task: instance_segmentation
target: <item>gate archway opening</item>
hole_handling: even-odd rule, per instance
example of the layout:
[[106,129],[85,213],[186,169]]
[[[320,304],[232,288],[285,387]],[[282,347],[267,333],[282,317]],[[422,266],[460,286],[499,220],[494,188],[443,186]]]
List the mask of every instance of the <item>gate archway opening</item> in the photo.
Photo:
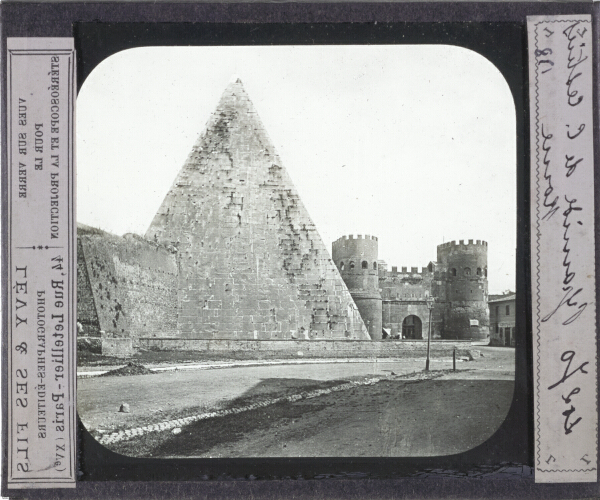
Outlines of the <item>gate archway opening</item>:
[[419,316],[411,315],[406,317],[403,321],[402,326],[402,338],[411,339],[422,339],[422,322]]

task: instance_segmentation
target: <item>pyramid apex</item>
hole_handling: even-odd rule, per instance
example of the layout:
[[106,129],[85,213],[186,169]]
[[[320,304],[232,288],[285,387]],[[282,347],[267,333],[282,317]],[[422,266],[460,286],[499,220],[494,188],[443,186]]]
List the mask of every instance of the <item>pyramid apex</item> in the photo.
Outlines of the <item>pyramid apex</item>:
[[242,81],[238,74],[233,74],[229,81],[229,84],[242,84]]
[[222,95],[222,99],[227,99],[233,95],[242,95],[246,96],[246,91],[240,77],[234,74],[230,79]]

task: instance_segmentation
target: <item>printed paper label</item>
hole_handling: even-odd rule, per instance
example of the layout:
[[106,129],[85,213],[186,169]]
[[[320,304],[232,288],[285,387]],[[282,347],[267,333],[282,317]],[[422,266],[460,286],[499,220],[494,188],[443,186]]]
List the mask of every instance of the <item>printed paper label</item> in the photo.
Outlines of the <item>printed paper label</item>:
[[8,367],[8,488],[29,488],[74,487],[76,478],[75,463],[76,447],[76,263],[74,146],[75,57],[73,38],[8,38],[7,69],[8,207],[9,254],[8,259],[9,296]]

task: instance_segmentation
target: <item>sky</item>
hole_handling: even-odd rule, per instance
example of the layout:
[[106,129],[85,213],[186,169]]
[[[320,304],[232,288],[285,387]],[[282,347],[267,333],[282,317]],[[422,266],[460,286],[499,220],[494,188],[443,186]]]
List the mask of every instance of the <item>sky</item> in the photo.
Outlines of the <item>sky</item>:
[[230,80],[240,78],[327,248],[342,235],[370,234],[379,237],[379,257],[390,266],[423,267],[436,258],[436,246],[451,240],[481,239],[488,242],[488,277],[490,294],[514,289],[516,242],[516,122],[514,102],[505,79],[490,61],[469,49],[444,45],[361,46],[146,47],[122,51],[101,62],[84,82],[77,100],[77,221],[120,235],[130,232],[144,234]]

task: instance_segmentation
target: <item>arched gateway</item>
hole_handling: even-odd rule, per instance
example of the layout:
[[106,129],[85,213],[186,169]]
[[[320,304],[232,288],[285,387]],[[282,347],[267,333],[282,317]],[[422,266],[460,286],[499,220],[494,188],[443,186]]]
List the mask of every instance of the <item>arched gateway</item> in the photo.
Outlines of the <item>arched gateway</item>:
[[406,317],[403,321],[402,326],[402,338],[413,339],[422,339],[422,322],[420,318],[414,315],[411,315]]

